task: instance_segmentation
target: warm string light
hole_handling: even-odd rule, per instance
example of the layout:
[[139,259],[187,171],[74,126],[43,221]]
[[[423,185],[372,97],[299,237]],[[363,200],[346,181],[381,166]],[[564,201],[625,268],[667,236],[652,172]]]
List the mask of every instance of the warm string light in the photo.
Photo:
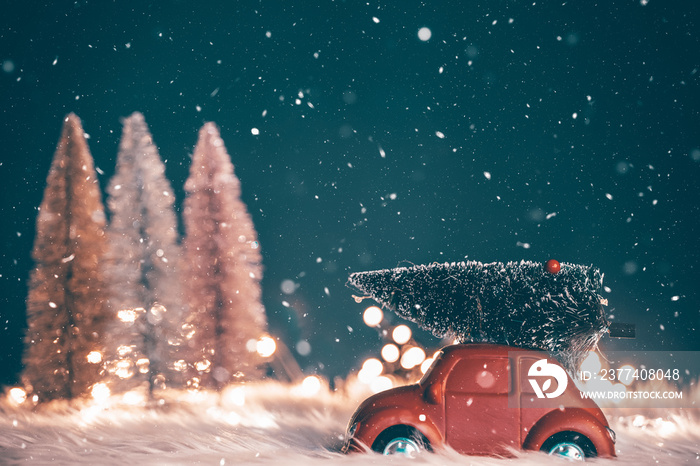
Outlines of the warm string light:
[[275,340],[269,336],[263,336],[257,341],[256,346],[256,350],[259,355],[264,358],[268,358],[272,356],[276,351],[277,347]]
[[22,388],[18,387],[13,387],[15,388],[10,389],[8,393],[8,398],[10,402],[14,405],[20,405],[24,403],[27,399],[27,395],[26,391]]
[[375,306],[370,306],[364,311],[363,316],[363,320],[366,325],[370,327],[375,327],[379,326],[382,321],[384,316],[382,311],[379,307]]
[[400,352],[399,348],[394,344],[390,343],[383,346],[381,351],[381,355],[384,360],[389,363],[397,362],[400,356]]
[[[366,308],[363,312],[362,317],[365,324],[369,327],[380,329],[385,338],[392,339],[383,345],[380,352],[381,360],[374,358],[367,359],[358,373],[358,379],[363,383],[369,386],[374,393],[393,387],[397,376],[404,379],[407,375],[409,380],[426,373],[435,358],[428,358],[424,349],[419,346],[413,339],[412,330],[407,325],[401,324],[389,330],[382,328],[385,321],[383,311],[377,306],[372,305]],[[419,370],[421,374],[416,374]]]
[[105,403],[109,398],[111,393],[109,387],[104,383],[96,383],[91,390],[91,394],[94,400],[99,403]]
[[419,366],[422,364],[426,357],[425,351],[422,348],[413,346],[406,350],[401,357],[400,365],[406,370],[410,370],[417,366]]
[[410,340],[412,336],[412,332],[410,328],[406,325],[401,324],[393,329],[392,336],[394,342],[400,345],[404,345]]
[[87,361],[92,364],[98,364],[102,362],[103,358],[103,356],[101,352],[97,351],[92,351],[88,353],[87,357]]

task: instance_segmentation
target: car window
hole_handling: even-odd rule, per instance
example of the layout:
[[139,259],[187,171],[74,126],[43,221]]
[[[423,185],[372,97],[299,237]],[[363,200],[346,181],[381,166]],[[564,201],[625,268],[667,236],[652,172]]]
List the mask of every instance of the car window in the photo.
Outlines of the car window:
[[448,378],[446,388],[448,392],[477,393],[506,394],[510,392],[511,385],[510,376],[510,366],[508,358],[468,358],[460,361],[455,365]]

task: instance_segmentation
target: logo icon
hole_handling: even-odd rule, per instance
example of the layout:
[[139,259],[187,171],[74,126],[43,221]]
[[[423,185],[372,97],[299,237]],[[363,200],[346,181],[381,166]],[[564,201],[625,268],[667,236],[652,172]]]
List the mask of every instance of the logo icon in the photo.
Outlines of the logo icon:
[[[565,391],[568,382],[568,378],[563,368],[556,364],[548,363],[546,359],[541,359],[533,364],[528,371],[529,381],[533,388],[538,398],[554,398],[559,396]],[[537,380],[531,377],[547,377],[541,388]],[[547,391],[551,389],[553,377],[557,383],[556,389],[551,392]]]

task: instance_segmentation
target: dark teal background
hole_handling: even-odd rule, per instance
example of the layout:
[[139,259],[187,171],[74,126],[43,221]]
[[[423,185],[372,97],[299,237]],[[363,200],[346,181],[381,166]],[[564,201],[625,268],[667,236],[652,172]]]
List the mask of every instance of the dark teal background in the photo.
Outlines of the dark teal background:
[[[215,121],[220,127],[260,237],[265,267],[263,294],[272,331],[292,347],[302,337],[312,343],[311,355],[298,358],[303,368],[329,376],[344,375],[380,347],[381,337],[362,323],[363,304],[356,304],[344,283],[350,272],[437,261],[557,260],[598,266],[604,273],[613,319],[637,324],[636,341],[602,341],[610,349],[698,350],[699,291],[700,83],[699,3],[692,1],[613,1],[599,2],[446,1],[442,2],[122,1],[16,2],[0,17],[0,210],[0,383],[14,383],[20,370],[26,296],[35,218],[64,115],[73,111],[82,118],[103,189],[113,173],[122,118],[134,111],[144,112],[180,203],[198,128],[206,121]],[[293,295],[284,294],[279,286],[287,278],[299,285]],[[421,27],[429,27],[433,36],[424,43],[416,34]]]

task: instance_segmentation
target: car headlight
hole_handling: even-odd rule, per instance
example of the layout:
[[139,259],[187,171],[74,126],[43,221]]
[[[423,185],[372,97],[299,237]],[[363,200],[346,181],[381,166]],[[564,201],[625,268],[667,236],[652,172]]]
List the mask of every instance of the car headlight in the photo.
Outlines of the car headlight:
[[606,429],[613,443],[616,443],[616,433],[611,428],[606,426]]
[[353,437],[357,430],[359,426],[359,422],[353,422],[355,423],[351,424],[347,430],[347,439],[348,441]]

